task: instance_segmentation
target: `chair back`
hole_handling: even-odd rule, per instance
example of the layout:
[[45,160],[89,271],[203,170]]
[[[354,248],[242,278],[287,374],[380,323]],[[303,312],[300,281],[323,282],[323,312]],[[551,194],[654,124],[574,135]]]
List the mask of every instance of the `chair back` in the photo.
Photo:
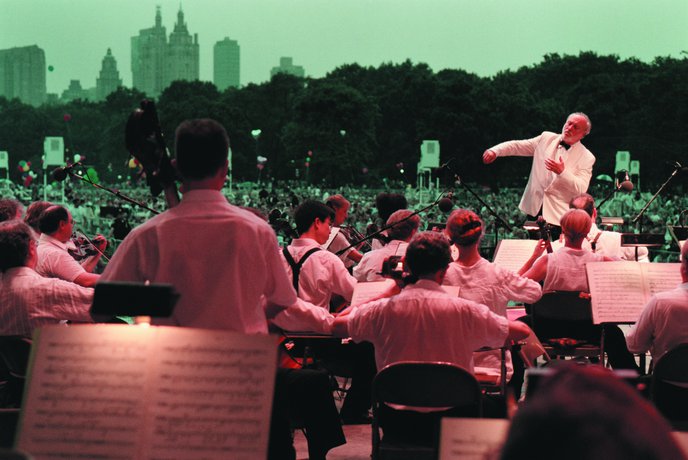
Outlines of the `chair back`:
[[22,336],[0,336],[0,363],[11,376],[22,379],[26,378],[27,368],[32,342],[29,338]]
[[0,336],[0,376],[6,376],[7,381],[0,394],[0,407],[19,407],[21,404],[23,393],[32,341],[29,338],[21,336]]
[[414,445],[413,443],[399,443],[381,440],[380,429],[380,408],[384,403],[431,408],[460,408],[465,417],[480,417],[482,413],[481,389],[475,377],[463,368],[447,362],[424,362],[408,361],[391,364],[380,370],[373,381],[372,396],[373,419],[372,424],[372,460],[381,460],[387,458],[402,459],[406,458],[416,460],[437,458],[437,446]]
[[688,343],[684,343],[673,348],[660,358],[655,365],[652,376],[650,390],[651,399],[660,412],[671,421],[688,421]]
[[459,366],[445,362],[408,362],[395,363],[387,366],[376,374],[373,384],[373,401],[410,406],[429,407],[456,407],[472,405],[478,405],[481,400],[481,392],[478,382],[472,374]]
[[531,305],[533,328],[540,340],[556,337],[565,337],[578,338],[570,334],[580,326],[584,327],[592,324],[592,312],[590,298],[581,298],[579,292],[558,291],[544,294],[540,300]]

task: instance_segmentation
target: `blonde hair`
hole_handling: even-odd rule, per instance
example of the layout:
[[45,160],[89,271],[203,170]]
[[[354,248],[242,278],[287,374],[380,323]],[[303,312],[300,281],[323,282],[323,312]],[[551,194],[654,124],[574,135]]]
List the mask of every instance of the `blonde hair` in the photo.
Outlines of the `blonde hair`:
[[592,219],[584,210],[578,209],[571,209],[564,214],[561,219],[560,222],[563,232],[567,240],[572,241],[579,241],[586,237],[590,231],[592,224]]
[[452,243],[458,246],[469,246],[479,241],[483,234],[483,230],[484,226],[482,221],[476,213],[470,210],[464,209],[457,209],[451,213],[448,219],[446,227],[449,236]]

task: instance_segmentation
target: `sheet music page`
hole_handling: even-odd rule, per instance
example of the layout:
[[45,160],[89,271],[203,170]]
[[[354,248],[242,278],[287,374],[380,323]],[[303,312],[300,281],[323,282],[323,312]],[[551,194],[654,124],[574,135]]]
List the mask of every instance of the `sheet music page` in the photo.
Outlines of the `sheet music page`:
[[382,281],[362,282],[358,282],[355,287],[351,302],[352,306],[360,305],[374,299],[379,297],[396,284],[394,280],[390,279],[386,279]]
[[156,342],[155,385],[150,386],[148,397],[151,407],[146,424],[149,439],[148,450],[143,458],[187,459],[192,458],[219,459],[248,459],[266,458],[277,357],[276,338],[264,335],[246,335],[222,331],[214,331],[179,328],[161,328]]
[[502,419],[449,418],[442,418],[441,427],[439,460],[482,460],[492,458],[498,458],[498,454],[505,440],[509,426],[509,421]]
[[125,459],[138,458],[137,449],[142,442],[143,424],[146,409],[144,389],[147,384],[151,342],[148,338],[150,334],[147,329],[122,325],[83,326],[48,326],[40,329],[34,340],[32,354],[32,362],[21,420],[17,447],[37,458],[94,458]]
[[648,287],[649,295],[647,300],[649,300],[649,296],[661,292],[675,289],[682,281],[680,270],[680,263],[644,263],[640,265]]
[[493,258],[493,263],[510,270],[517,273],[531,256],[539,240],[504,239],[499,242]]
[[276,365],[276,340],[270,336],[247,336],[230,332],[168,327],[142,327],[123,325],[90,325],[73,327],[49,326],[42,329],[34,342],[32,362],[17,447],[37,458],[75,458],[134,459],[163,458],[250,459],[266,457]]
[[594,325],[606,322],[627,323],[632,323],[636,321],[649,296],[647,286],[643,277],[640,265],[650,265],[632,261],[616,261],[612,262],[594,262],[586,264],[586,269],[590,291],[592,298],[592,315]]

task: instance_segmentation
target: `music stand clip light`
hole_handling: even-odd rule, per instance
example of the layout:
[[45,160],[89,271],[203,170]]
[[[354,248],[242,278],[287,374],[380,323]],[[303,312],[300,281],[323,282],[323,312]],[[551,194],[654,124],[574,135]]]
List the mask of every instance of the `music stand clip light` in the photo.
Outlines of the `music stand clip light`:
[[97,317],[129,316],[134,317],[139,316],[160,317],[164,318],[171,316],[179,295],[171,284],[151,284],[128,282],[98,282],[95,287],[94,297],[90,312],[92,316]]

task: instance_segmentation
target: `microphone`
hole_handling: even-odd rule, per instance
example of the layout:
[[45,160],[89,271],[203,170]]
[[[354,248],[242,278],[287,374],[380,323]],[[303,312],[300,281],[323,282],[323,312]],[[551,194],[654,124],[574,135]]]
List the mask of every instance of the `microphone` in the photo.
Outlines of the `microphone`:
[[438,208],[444,213],[448,213],[453,209],[454,205],[452,200],[453,198],[453,193],[449,192],[448,195],[440,199],[438,203]]
[[72,169],[77,166],[81,166],[81,162],[78,162],[62,167],[55,168],[51,173],[51,176],[53,180],[60,182],[65,180],[67,176],[71,173]]
[[634,189],[634,185],[631,181],[627,170],[620,170],[617,177],[618,184],[617,189],[627,191],[625,192],[630,192]]

